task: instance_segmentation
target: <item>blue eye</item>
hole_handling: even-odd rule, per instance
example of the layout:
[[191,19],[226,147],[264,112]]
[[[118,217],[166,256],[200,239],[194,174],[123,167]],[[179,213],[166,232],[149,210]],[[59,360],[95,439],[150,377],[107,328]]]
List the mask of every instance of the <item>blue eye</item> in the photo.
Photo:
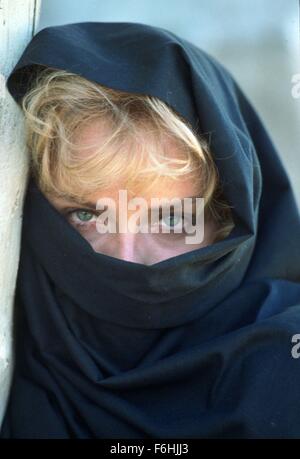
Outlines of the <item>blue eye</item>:
[[88,209],[69,209],[66,213],[67,217],[71,220],[72,223],[78,226],[82,226],[83,227],[92,222],[96,221],[97,218],[99,214],[99,211],[98,213]]
[[163,221],[167,221],[166,225],[172,228],[173,228],[178,224],[180,220],[183,220],[181,216],[177,216],[172,215],[168,216],[164,219],[160,219]]
[[81,211],[75,211],[74,213],[76,214],[80,221],[90,221],[94,214],[91,212],[83,210],[79,210]]
[[[190,228],[195,220],[196,213],[186,216],[183,214],[179,215],[173,213],[175,212],[170,212],[170,215],[160,216],[159,220],[153,223],[153,227],[156,228],[155,232],[158,233],[162,232],[165,238],[166,233],[172,236],[179,237],[179,238],[185,236],[187,233],[186,228],[186,224]],[[159,226],[162,229],[158,230]],[[165,233],[165,229],[167,230]]]

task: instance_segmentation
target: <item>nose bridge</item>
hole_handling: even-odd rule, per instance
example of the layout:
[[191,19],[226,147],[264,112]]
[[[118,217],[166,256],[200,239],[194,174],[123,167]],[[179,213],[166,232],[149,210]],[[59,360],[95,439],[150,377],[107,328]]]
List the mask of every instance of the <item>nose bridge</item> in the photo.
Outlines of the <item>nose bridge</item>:
[[117,246],[118,256],[123,259],[128,261],[139,262],[138,258],[137,241],[136,234],[132,232],[128,231],[124,233],[118,232],[117,235]]

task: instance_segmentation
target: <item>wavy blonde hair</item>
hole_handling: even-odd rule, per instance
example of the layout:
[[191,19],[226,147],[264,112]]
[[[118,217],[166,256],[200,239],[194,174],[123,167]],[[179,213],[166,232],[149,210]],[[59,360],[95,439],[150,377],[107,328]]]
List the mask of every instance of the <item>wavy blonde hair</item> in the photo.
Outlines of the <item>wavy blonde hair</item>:
[[[215,241],[225,238],[234,226],[230,207],[223,197],[219,175],[207,143],[195,133],[189,123],[164,102],[155,97],[143,94],[129,93],[104,86],[67,71],[46,67],[38,72],[30,88],[22,99],[22,107],[25,117],[26,141],[30,156],[31,170],[41,191],[59,197],[70,197],[81,203],[91,193],[108,188],[114,182],[121,179],[125,182],[127,189],[153,188],[164,176],[176,180],[188,174],[188,178],[199,180],[205,204],[205,218],[213,218],[218,224]],[[106,129],[106,135],[102,144],[97,143],[94,153],[82,157],[78,155],[79,147],[76,143],[76,136],[84,126],[89,126],[92,121],[101,121]],[[167,138],[176,144],[182,153],[181,157],[171,157],[164,147]],[[90,143],[86,148],[92,148]]]

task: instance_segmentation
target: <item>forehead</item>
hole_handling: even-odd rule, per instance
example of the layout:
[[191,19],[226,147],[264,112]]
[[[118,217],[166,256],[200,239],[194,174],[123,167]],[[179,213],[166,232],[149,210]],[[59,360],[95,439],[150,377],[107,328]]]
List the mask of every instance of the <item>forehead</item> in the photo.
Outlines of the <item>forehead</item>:
[[[160,181],[158,187],[153,187],[152,190],[144,192],[141,187],[139,191],[134,193],[126,189],[126,186],[121,184],[117,184],[105,190],[100,190],[88,195],[81,201],[63,196],[65,197],[56,196],[46,193],[46,197],[55,205],[58,207],[79,205],[91,208],[96,208],[97,202],[100,198],[108,198],[112,199],[117,203],[119,202],[120,194],[120,190],[126,190],[127,192],[127,201],[135,197],[142,197],[150,206],[152,198],[156,198],[160,199],[165,198],[170,200],[174,198],[182,199],[186,197],[202,197],[199,183],[194,180],[187,179],[186,177],[184,181],[182,178],[175,182],[168,178],[165,178]],[[124,199],[124,194],[121,198]]]
[[79,157],[82,158],[86,157],[90,155],[105,142],[108,136],[111,135],[111,130],[107,121],[103,120],[91,120],[90,122],[79,125],[73,134],[72,140],[76,145],[78,150],[77,151]]
[[[176,197],[183,198],[187,196],[199,195],[200,191],[200,180],[196,182],[195,177],[192,179],[187,177],[183,178],[179,178],[175,181],[167,177],[164,177],[159,180],[156,185],[149,189],[145,185],[145,190],[141,184],[133,191],[131,190],[127,190],[128,196],[130,198],[137,196],[142,197],[146,199],[154,197],[161,198],[165,197],[168,198]],[[126,190],[126,184],[116,183],[108,189],[90,194],[90,197],[95,198],[102,195],[114,197],[117,197],[120,190]]]
[[[109,120],[101,119],[96,119],[81,125],[74,131],[72,140],[76,145],[78,153],[78,157],[83,159],[92,154],[100,147],[104,145],[107,141],[114,133],[116,128],[112,129],[109,123]],[[179,140],[164,132],[156,130],[151,126],[145,122],[139,126],[135,132],[135,142],[139,145],[147,150],[147,145],[149,145],[152,149],[156,147],[165,157],[180,159],[186,158],[186,154],[180,144]],[[130,149],[133,143],[133,139],[132,135],[128,134],[128,143],[126,143],[126,138],[123,133],[122,139],[120,142],[120,154],[125,153],[130,154]],[[158,133],[159,135],[159,146],[158,143]]]
[[[188,174],[175,180],[168,177],[161,177],[149,190],[149,183],[151,186],[151,178],[143,182],[136,182],[133,186],[132,190],[127,190],[128,199],[137,196],[149,200],[153,198],[166,198],[171,199],[176,196],[181,199],[185,197],[196,196],[200,196],[200,175],[198,180],[194,175]],[[78,127],[75,133],[73,140],[77,146],[76,155],[79,159],[84,159],[88,156],[93,154],[99,147],[106,143],[112,132],[107,123],[102,120],[94,120],[89,123]],[[159,153],[169,158],[186,159],[186,154],[183,149],[175,139],[166,134],[162,134]],[[85,198],[85,202],[91,202],[95,203],[99,198],[108,197],[118,201],[119,191],[126,190],[125,178],[123,183],[112,179],[112,185],[104,190],[98,190],[89,194],[84,193]],[[155,141],[153,144],[153,131],[149,132],[145,130],[142,134],[140,141],[145,143],[150,142],[151,148],[155,147]],[[127,150],[125,141],[126,152],[122,152],[122,148],[120,148],[120,154],[130,154],[130,141]],[[72,201],[64,197],[64,203]],[[58,196],[55,201],[63,199]],[[81,190],[77,190],[79,195]]]

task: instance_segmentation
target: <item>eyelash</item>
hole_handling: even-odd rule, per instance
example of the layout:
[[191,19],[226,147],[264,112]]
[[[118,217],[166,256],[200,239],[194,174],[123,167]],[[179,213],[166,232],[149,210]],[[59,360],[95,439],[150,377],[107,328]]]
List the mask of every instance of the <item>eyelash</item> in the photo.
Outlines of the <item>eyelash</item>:
[[[82,208],[72,208],[64,212],[64,216],[65,215],[69,218],[74,214],[77,212],[85,212],[89,213],[98,218],[99,215],[101,215],[102,211],[95,211],[90,209]],[[83,222],[75,223],[75,226],[85,229],[87,229],[83,227],[85,227],[92,223],[89,221]],[[183,225],[183,233],[174,233],[170,232],[169,234],[172,234],[174,236],[179,236],[179,237],[183,234],[187,234],[186,230],[185,232],[184,223]],[[195,220],[196,216],[195,211],[192,215],[192,224],[195,224]],[[162,219],[162,214],[160,209],[159,216],[159,223]],[[171,210],[170,215],[170,217],[174,216],[174,214]],[[183,223],[185,220],[183,214],[182,217]],[[162,233],[164,234],[168,234],[169,233]]]
[[[77,212],[86,212],[91,214],[94,216],[98,217],[101,213],[101,211],[99,211],[97,212],[90,209],[80,208],[76,208],[72,209],[69,209],[63,213],[69,218],[73,217],[72,216],[72,214],[74,214]],[[91,223],[92,222],[89,221],[85,222],[81,222],[75,223],[75,225],[80,227],[84,227]]]

